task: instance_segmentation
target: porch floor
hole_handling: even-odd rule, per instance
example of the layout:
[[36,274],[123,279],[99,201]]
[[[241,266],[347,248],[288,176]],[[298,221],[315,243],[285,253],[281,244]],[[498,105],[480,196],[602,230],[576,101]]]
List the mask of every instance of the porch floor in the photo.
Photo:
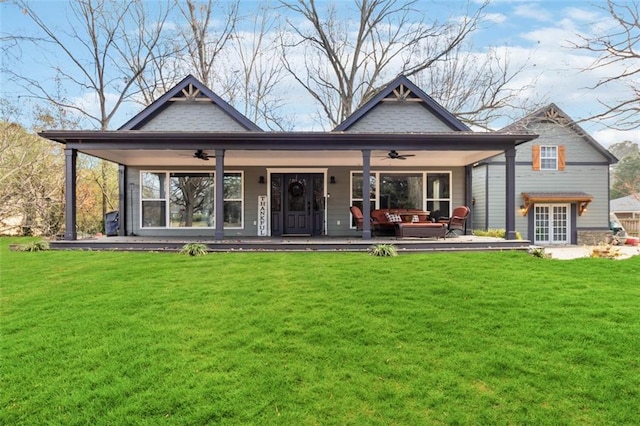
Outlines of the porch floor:
[[374,244],[382,243],[395,245],[399,251],[415,252],[438,251],[499,250],[527,250],[531,244],[529,240],[506,240],[499,238],[463,235],[444,239],[422,238],[374,237],[368,241],[358,237],[247,237],[227,238],[220,240],[201,238],[175,237],[142,237],[138,236],[118,237],[97,237],[89,239],[81,239],[73,241],[59,240],[50,242],[51,249],[60,250],[112,250],[135,251],[179,251],[184,244],[197,242],[207,245],[209,251],[365,251]]

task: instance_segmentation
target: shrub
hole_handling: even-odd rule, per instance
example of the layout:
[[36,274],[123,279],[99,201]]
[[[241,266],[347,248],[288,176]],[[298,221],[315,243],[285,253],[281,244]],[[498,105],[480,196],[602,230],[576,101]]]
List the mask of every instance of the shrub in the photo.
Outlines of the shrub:
[[368,251],[370,255],[374,256],[383,257],[393,257],[398,255],[397,248],[392,244],[376,244],[371,246]]
[[542,259],[547,259],[552,258],[550,254],[545,252],[545,248],[541,247],[530,247],[528,251],[533,257],[544,258]]
[[[475,230],[473,231],[473,235],[478,236],[482,236],[498,238],[505,238],[506,234],[506,230],[504,229],[489,229],[487,230]],[[516,230],[516,239],[518,240],[522,240],[522,236],[519,231],[518,233]]]
[[34,252],[45,251],[49,250],[49,246],[48,242],[43,240],[34,241],[24,244],[22,244],[17,247],[17,251],[30,252]]
[[208,249],[206,245],[201,243],[186,243],[181,249],[180,253],[185,255],[194,256],[202,256],[208,254]]

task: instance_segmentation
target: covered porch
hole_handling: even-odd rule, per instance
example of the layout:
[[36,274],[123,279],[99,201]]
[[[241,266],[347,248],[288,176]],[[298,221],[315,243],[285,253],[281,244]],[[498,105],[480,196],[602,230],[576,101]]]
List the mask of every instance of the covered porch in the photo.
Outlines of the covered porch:
[[[120,215],[119,237],[134,237],[136,226],[142,227],[140,216],[140,199],[133,197],[129,188],[140,184],[139,170],[167,169],[216,171],[211,178],[215,206],[224,204],[224,170],[241,170],[247,178],[243,188],[246,193],[268,195],[272,170],[299,171],[322,170],[324,201],[331,200],[324,212],[325,232],[305,242],[309,247],[320,247],[313,243],[332,245],[335,241],[321,243],[327,237],[341,239],[346,233],[326,227],[333,216],[347,214],[350,205],[348,187],[341,187],[341,194],[329,193],[335,170],[356,170],[362,175],[362,204],[364,217],[370,217],[372,198],[371,177],[385,164],[387,169],[415,171],[457,169],[460,183],[456,196],[451,203],[472,206],[471,177],[473,163],[499,153],[506,153],[505,171],[507,177],[505,191],[506,240],[516,240],[515,217],[517,206],[515,191],[515,146],[537,137],[530,134],[457,132],[445,133],[415,133],[297,132],[174,132],[120,130],[116,131],[46,131],[40,135],[65,145],[66,161],[66,224],[65,241],[77,241],[76,222],[76,161],[79,152],[118,163],[120,170]],[[274,233],[257,234],[251,226],[259,206],[252,201],[243,205],[242,215],[253,218],[245,221],[242,235],[233,235],[226,229],[223,208],[215,209],[207,236],[198,235],[198,239],[223,247],[246,244],[253,248],[271,244],[261,237],[251,238],[250,234],[274,237]],[[364,222],[362,231],[347,238],[341,247],[347,247],[359,239],[367,246],[375,241],[369,220]],[[168,228],[156,237],[146,233],[146,237],[190,240],[195,238],[188,228]],[[386,160],[387,153],[392,151],[412,154],[405,161]],[[193,153],[206,153],[213,161],[204,161]],[[271,203],[266,197],[267,219],[271,216]],[[429,242],[409,243],[410,247]],[[276,241],[281,247],[286,237]],[[341,181],[349,180],[349,175],[343,175]],[[295,247],[299,242],[283,244]],[[250,173],[259,173],[260,179]]]

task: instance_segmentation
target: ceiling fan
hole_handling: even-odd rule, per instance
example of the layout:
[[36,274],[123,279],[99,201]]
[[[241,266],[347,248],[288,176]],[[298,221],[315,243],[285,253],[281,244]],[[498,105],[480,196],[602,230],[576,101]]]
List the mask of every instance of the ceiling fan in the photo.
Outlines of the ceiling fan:
[[395,150],[390,150],[388,153],[386,158],[392,159],[405,160],[408,158],[406,157],[412,157],[416,155],[414,154],[404,154],[404,155],[399,153]]
[[203,150],[201,149],[199,149],[194,152],[193,157],[199,159],[207,161],[212,157]]

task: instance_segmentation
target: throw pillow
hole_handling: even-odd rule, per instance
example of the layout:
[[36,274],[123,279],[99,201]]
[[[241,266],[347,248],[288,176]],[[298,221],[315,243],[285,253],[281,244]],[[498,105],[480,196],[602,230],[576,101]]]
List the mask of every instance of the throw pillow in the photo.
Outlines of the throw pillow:
[[386,213],[387,220],[392,223],[397,223],[402,222],[402,219],[400,215],[398,214],[394,214]]

